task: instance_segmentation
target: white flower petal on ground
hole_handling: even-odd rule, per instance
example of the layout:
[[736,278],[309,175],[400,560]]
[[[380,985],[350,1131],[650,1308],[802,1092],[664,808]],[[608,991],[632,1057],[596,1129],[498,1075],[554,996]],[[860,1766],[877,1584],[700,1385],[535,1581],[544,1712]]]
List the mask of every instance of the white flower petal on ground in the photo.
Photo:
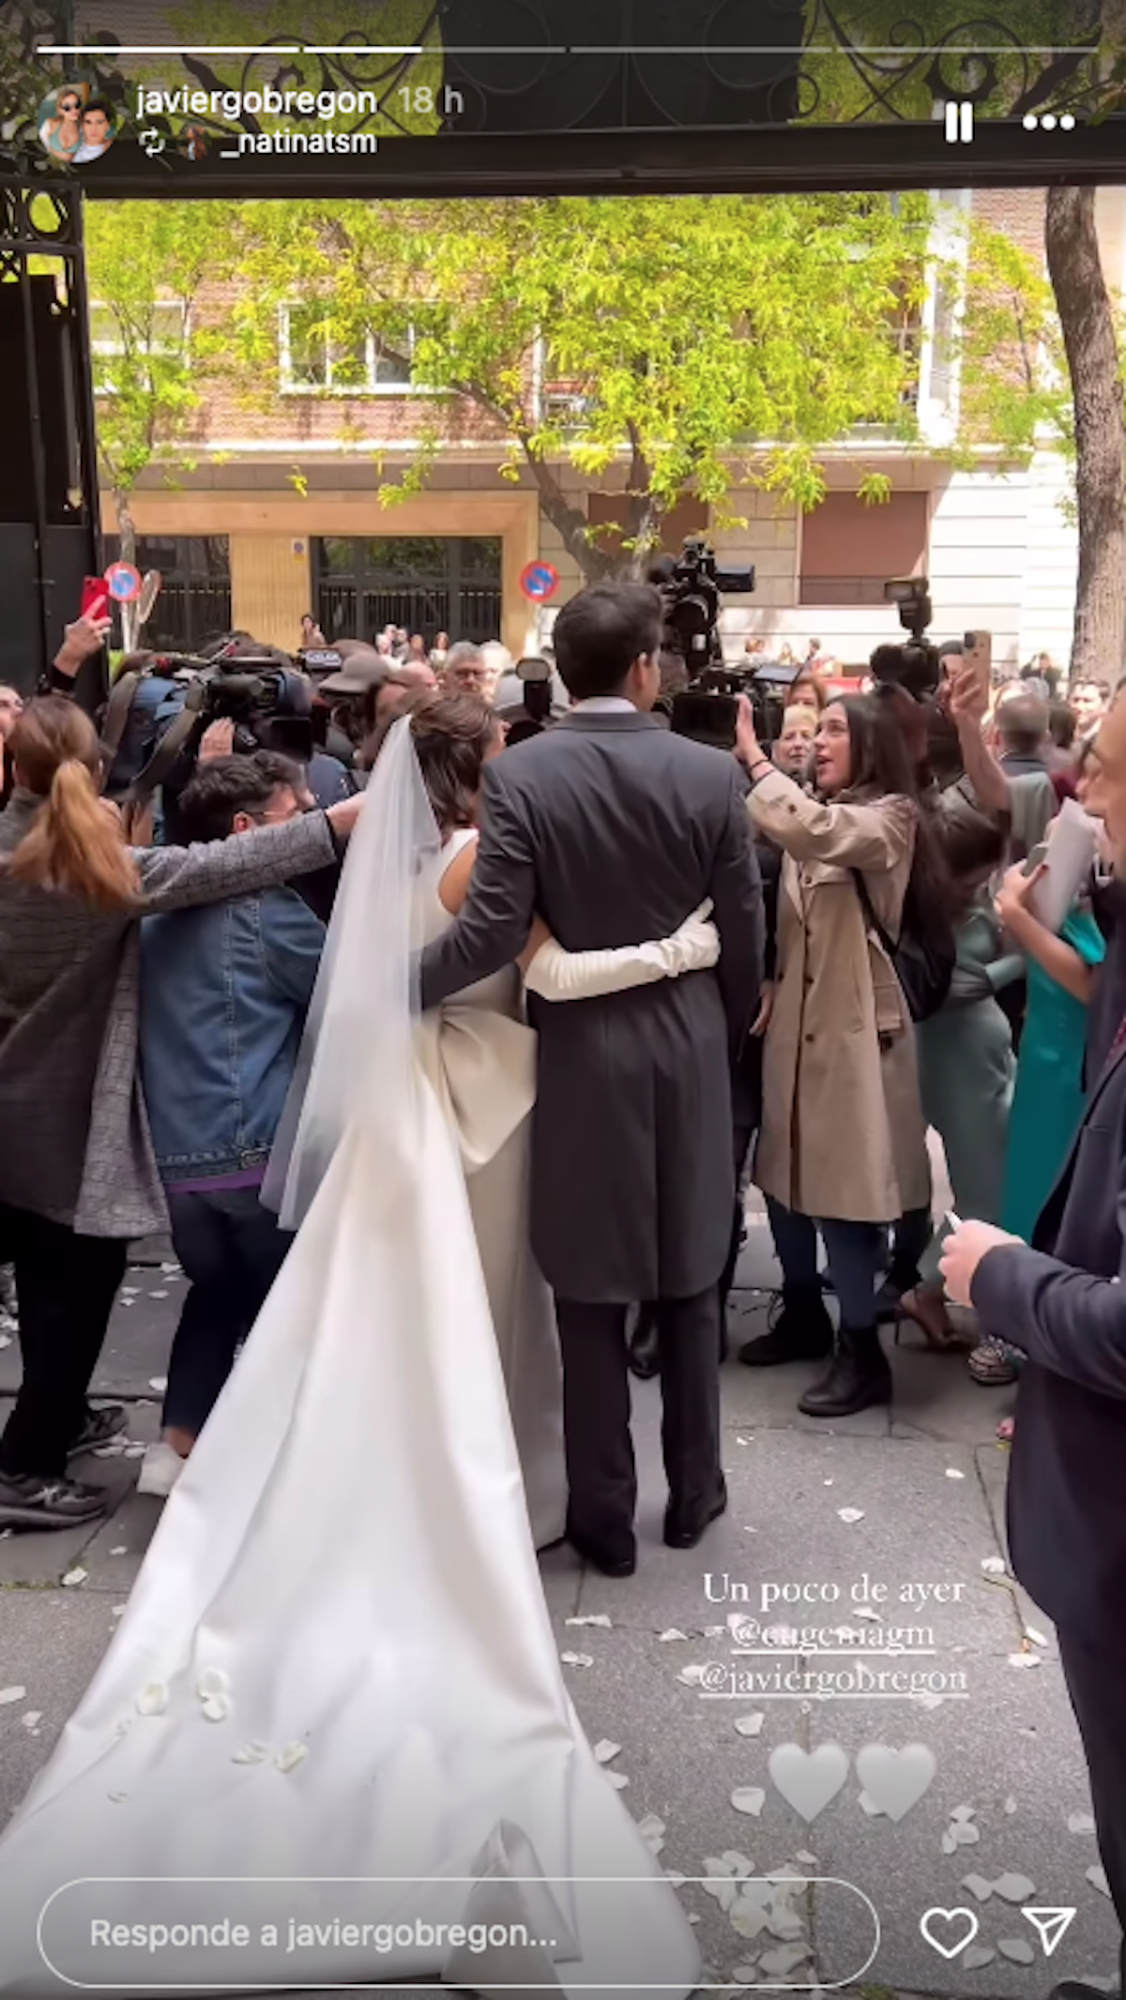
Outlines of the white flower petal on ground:
[[962,1470],[948,1466],[945,1471],[945,1475],[948,1479],[957,1481],[964,1480],[965,1474]]
[[612,1620],[608,1614],[585,1614],[567,1617],[564,1623],[569,1627],[595,1627],[607,1629],[612,1629]]
[[973,1820],[977,1814],[974,1806],[970,1804],[960,1804],[951,1810],[950,1817],[956,1824]]
[[704,1881],[699,1885],[719,1906],[725,1912],[730,1912],[739,1892],[737,1882],[729,1875],[724,1875]]
[[1002,1575],[1006,1573],[1006,1565],[1004,1559],[998,1555],[989,1555],[981,1560],[981,1569],[987,1574],[997,1574]]
[[139,1715],[147,1717],[161,1716],[167,1711],[169,1697],[167,1687],[163,1684],[154,1682],[146,1685],[137,1697],[135,1705]]
[[1025,1875],[1013,1872],[1006,1872],[994,1880],[993,1885],[994,1892],[1008,1902],[1019,1904],[1026,1902],[1036,1894],[1036,1884]]
[[604,1765],[610,1762],[620,1753],[622,1746],[608,1739],[601,1739],[594,1747],[594,1755],[598,1763]]
[[760,1970],[771,1978],[784,1979],[811,1957],[811,1946],[804,1944],[783,1944],[776,1950],[764,1953],[760,1960]]
[[1025,1638],[1032,1644],[1039,1647],[1047,1647],[1050,1642],[1049,1637],[1033,1626],[1026,1625],[1024,1629]]
[[148,1386],[159,1394],[163,1394],[167,1389],[168,1384],[166,1376],[157,1376],[159,1377],[150,1378]]
[[799,1850],[793,1859],[804,1866],[815,1867],[819,1865],[816,1856],[806,1850]]
[[730,1794],[730,1803],[737,1812],[750,1816],[759,1817],[765,1800],[765,1789],[757,1787],[738,1787]]
[[295,1740],[279,1751],[275,1759],[276,1768],[283,1774],[288,1774],[298,1768],[308,1756],[308,1745]]
[[563,1664],[579,1667],[589,1667],[594,1665],[594,1657],[586,1653],[565,1650],[560,1653],[560,1658]]
[[219,1668],[208,1668],[201,1673],[197,1685],[197,1693],[201,1700],[209,1696],[226,1694],[230,1692],[230,1680],[225,1671]]
[[0,1351],[9,1347],[13,1344],[13,1336],[6,1334],[0,1334]]
[[1069,1815],[1067,1822],[1068,1831],[1073,1834],[1090,1834],[1095,1832],[1095,1823],[1093,1818],[1089,1813],[1079,1812]]
[[964,1878],[960,1886],[970,1892],[981,1902],[988,1901],[993,1892],[993,1883],[979,1874],[973,1873]]
[[657,1635],[658,1643],[668,1643],[676,1641],[687,1641],[688,1635],[678,1628],[668,1628]]
[[204,1697],[201,1703],[201,1711],[206,1721],[218,1723],[229,1718],[232,1706],[230,1697],[225,1694],[212,1694]]
[[767,1928],[772,1936],[784,1942],[794,1942],[802,1938],[805,1924],[796,1912],[786,1907],[772,1912],[767,1921]]
[[682,1887],[689,1879],[682,1872],[672,1869],[664,1869],[665,1877],[676,1890]]
[[847,1507],[837,1510],[838,1516],[845,1524],[853,1524],[864,1518],[864,1511],[853,1508]]
[[88,1571],[80,1566],[67,1572],[62,1579],[62,1586],[66,1588],[76,1587],[85,1581],[88,1576]]
[[765,1718],[764,1712],[754,1712],[735,1720],[734,1726],[738,1734],[747,1737],[757,1737],[761,1732]]
[[868,1606],[862,1606],[855,1609],[855,1616],[859,1619],[871,1622],[883,1622],[880,1613]]
[[928,1691],[912,1693],[909,1698],[928,1710],[932,1710],[942,1705],[944,1700],[943,1695]]
[[1035,1955],[1032,1945],[1025,1939],[1000,1939],[997,1948],[1006,1959],[1018,1964],[1027,1965],[1034,1963]]
[[1008,1662],[1013,1668],[1024,1669],[1038,1668],[1041,1664],[1040,1656],[1031,1652],[1020,1652],[1008,1656]]
[[951,1832],[945,1831],[941,1838],[941,1844],[942,1852],[946,1855],[953,1855],[957,1850],[957,1843]]
[[29,1711],[22,1716],[21,1720],[24,1727],[34,1732],[42,1719],[42,1712],[36,1711]]
[[1087,1869],[1086,1874],[1086,1879],[1100,1894],[1109,1897],[1110,1893],[1108,1880],[1105,1870],[1100,1863]]
[[980,1830],[970,1822],[959,1822],[951,1828],[951,1836],[955,1847],[978,1844],[980,1840]]
[[1018,1804],[1015,1796],[1010,1794],[1004,1802],[1004,1812],[1010,1816],[1015,1814],[1018,1809]]
[[110,1615],[115,1618],[119,1618],[124,1615],[127,1608],[125,1604],[113,1606]]
[[693,1663],[684,1667],[677,1675],[678,1681],[687,1686],[698,1686],[701,1681],[706,1670],[706,1666],[701,1663]]
[[961,1954],[960,1965],[967,1971],[981,1969],[994,1962],[997,1953],[993,1948],[972,1944]]
[[731,1977],[733,1981],[739,1986],[751,1986],[757,1982],[757,1970],[754,1963],[742,1963],[734,1966]]
[[27,1690],[24,1686],[13,1686],[0,1691],[0,1706],[12,1705],[26,1698]]
[[628,1776],[620,1772],[606,1771],[605,1775],[612,1788],[619,1790],[628,1788],[630,1781]]
[[237,1765],[260,1765],[266,1761],[270,1754],[268,1745],[257,1742],[251,1742],[240,1749],[230,1760]]
[[862,1809],[868,1817],[886,1816],[882,1808],[866,1791],[862,1791],[859,1796],[859,1803]]
[[654,1814],[647,1814],[637,1823],[639,1834],[651,1853],[658,1856],[665,1845],[666,1823]]
[[735,1879],[740,1880],[750,1876],[753,1872],[753,1860],[738,1850],[725,1850],[724,1854],[720,1857],[722,1862],[726,1864],[729,1872]]
[[712,1625],[707,1627],[701,1628],[700,1636],[707,1638],[715,1638],[724,1636],[727,1629],[725,1625]]
[[118,1557],[125,1556],[128,1552],[127,1546],[121,1545],[110,1549],[109,1553],[111,1557]]
[[157,1289],[150,1292],[150,1298],[159,1300],[166,1299],[169,1295],[167,1289]]

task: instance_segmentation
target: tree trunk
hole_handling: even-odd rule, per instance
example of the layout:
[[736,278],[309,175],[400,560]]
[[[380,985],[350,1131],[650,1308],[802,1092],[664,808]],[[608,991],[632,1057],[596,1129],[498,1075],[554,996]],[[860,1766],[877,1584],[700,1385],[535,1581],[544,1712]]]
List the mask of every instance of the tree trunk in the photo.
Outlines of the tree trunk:
[[615,573],[616,563],[601,546],[587,538],[587,517],[569,502],[558,480],[548,465],[528,450],[526,440],[521,438],[527,464],[536,482],[541,510],[557,531],[567,552],[578,566],[585,585],[602,582]]
[[1074,404],[1079,553],[1074,630],[1070,666],[1071,679],[1101,678],[1116,683],[1126,670],[1126,430],[1114,315],[1102,269],[1095,220],[1095,188],[1055,185],[1048,190],[1046,214],[1046,258],[1062,328]]
[[[129,493],[120,489],[114,489],[114,499],[120,545],[120,560],[136,567],[137,539],[135,522],[131,513]],[[135,650],[137,642],[137,610],[135,601],[120,604],[123,649],[126,654]]]

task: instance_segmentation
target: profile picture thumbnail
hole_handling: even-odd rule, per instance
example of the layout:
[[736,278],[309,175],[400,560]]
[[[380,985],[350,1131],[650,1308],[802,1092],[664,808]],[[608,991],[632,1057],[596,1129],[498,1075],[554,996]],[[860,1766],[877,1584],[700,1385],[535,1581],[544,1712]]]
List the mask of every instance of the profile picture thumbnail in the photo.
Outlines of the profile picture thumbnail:
[[109,148],[118,134],[119,116],[117,108],[106,99],[91,95],[87,84],[65,82],[44,99],[39,109],[37,124],[40,140],[47,152],[61,161],[70,164],[82,164],[99,159]]

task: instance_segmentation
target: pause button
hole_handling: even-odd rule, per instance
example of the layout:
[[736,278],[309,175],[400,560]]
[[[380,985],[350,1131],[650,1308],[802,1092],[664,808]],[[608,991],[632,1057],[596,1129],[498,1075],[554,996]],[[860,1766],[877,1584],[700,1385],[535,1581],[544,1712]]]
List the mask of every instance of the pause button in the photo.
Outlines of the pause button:
[[948,101],[945,106],[945,136],[948,143],[971,143],[974,135],[974,108],[971,101]]

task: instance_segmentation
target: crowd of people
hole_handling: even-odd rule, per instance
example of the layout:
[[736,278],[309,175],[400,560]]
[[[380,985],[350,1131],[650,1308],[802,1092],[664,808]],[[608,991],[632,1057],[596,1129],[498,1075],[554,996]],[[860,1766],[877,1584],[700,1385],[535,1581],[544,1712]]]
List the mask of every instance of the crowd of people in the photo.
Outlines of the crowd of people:
[[[1010,1515],[1015,1566],[1059,1628],[1061,1656],[1089,1759],[1103,1861],[1120,1916],[1126,1913],[1126,1743],[1115,1721],[1126,1546],[1119,1449],[1126,1378],[1122,1192],[1126,1161],[1126,970],[1120,877],[1126,868],[1126,703],[1100,681],[1062,690],[1036,660],[1018,681],[991,687],[956,641],[939,648],[933,688],[920,700],[883,647],[862,690],[835,694],[815,639],[769,731],[762,706],[740,698],[734,755],[677,736],[661,708],[670,670],[656,593],[625,583],[586,590],[562,608],[553,631],[551,727],[512,747],[525,685],[502,650],[387,630],[310,673],[320,748],[305,766],[272,747],[238,751],[231,721],[212,721],[175,805],[175,843],[142,844],[113,796],[111,757],[71,690],[106,621],[79,619],[67,632],[47,688],[28,702],[0,687],[0,1120],[20,1141],[0,1155],[0,1257],[12,1267],[23,1379],[0,1443],[0,1527],[55,1529],[99,1518],[106,1495],[67,1468],[124,1430],[126,1411],[87,1400],[131,1240],[168,1228],[189,1285],[169,1364],[161,1440],[144,1458],[142,1490],[216,1506],[218,1437],[237,1437],[263,1344],[332,1338],[325,1315],[382,1314],[387,1395],[408,1429],[422,1378],[395,1353],[396,1312],[424,1352],[444,1308],[424,1247],[450,1268],[493,1343],[502,1407],[462,1444],[469,1509],[517,1509],[531,1548],[566,1537],[587,1563],[621,1578],[637,1563],[628,1371],[661,1375],[668,1545],[693,1548],[727,1504],[719,1452],[719,1371],[747,1177],[764,1198],[783,1281],[771,1325],[737,1355],[748,1368],[824,1362],[797,1407],[827,1421],[892,1401],[895,1369],[880,1327],[910,1325],[987,1386],[1017,1385]],[[308,1359],[274,1431],[268,1416],[252,1452],[271,1494],[316,1417],[316,1370]],[[942,1141],[955,1211],[935,1227],[929,1130]],[[464,1223],[429,1211],[453,1161]],[[513,1471],[473,1458],[486,1435]],[[262,1501],[239,1561],[263,1543]],[[302,646],[324,649],[312,617]]]

